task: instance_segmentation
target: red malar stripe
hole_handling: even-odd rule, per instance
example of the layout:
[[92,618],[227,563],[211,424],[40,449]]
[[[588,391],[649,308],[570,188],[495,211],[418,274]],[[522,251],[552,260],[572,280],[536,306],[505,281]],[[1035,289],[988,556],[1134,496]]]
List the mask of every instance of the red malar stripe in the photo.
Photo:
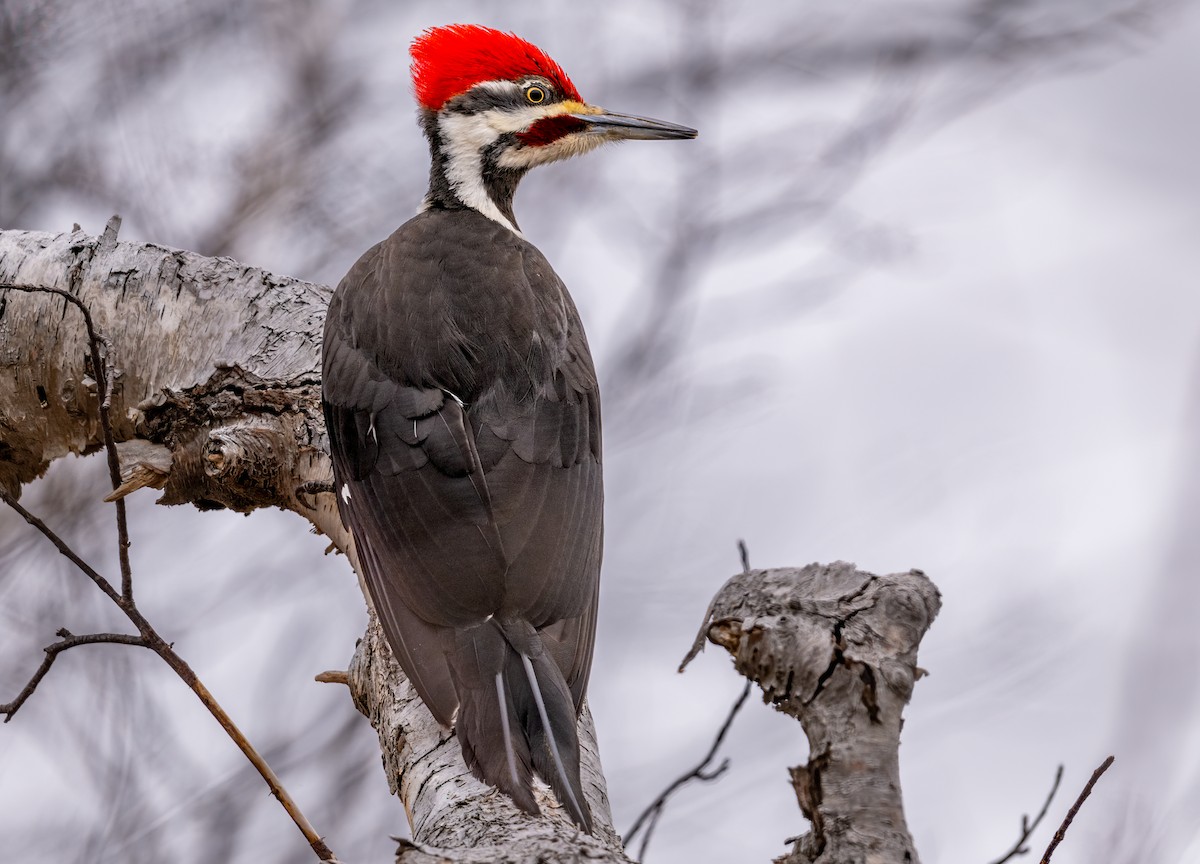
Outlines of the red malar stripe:
[[569,134],[581,131],[588,126],[585,122],[569,115],[560,115],[539,119],[526,132],[518,133],[516,137],[524,144],[528,146],[543,146],[554,142]]

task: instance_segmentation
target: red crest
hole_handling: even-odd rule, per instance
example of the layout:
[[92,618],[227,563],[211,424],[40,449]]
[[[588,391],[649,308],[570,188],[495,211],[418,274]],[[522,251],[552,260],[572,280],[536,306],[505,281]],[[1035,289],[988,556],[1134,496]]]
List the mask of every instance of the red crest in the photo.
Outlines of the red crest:
[[536,75],[549,79],[566,98],[582,101],[573,84],[559,65],[538,47],[512,34],[476,25],[457,24],[428,29],[415,39],[410,48],[412,78],[417,99],[423,107],[437,112],[448,100],[481,82],[495,80],[516,80],[529,75]]

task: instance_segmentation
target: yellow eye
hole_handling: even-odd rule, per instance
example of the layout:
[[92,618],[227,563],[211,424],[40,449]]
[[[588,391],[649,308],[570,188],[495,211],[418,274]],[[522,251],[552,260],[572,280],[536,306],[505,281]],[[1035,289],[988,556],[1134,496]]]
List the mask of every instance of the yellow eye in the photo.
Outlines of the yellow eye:
[[545,101],[547,94],[544,88],[534,85],[525,89],[525,96],[528,102],[532,104],[539,104]]

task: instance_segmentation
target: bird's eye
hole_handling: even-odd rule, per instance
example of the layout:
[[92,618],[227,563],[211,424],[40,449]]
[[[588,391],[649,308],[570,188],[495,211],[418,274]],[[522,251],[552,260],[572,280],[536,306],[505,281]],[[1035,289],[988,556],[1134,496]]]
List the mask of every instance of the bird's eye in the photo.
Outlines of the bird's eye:
[[536,85],[531,85],[525,89],[525,96],[528,102],[532,104],[539,104],[545,101],[547,95],[546,91],[543,87]]

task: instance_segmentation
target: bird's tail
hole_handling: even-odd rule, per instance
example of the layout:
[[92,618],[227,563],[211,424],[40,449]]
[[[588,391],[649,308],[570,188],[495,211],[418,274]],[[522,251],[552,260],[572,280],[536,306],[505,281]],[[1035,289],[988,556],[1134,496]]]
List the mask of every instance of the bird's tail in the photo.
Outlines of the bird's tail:
[[456,642],[450,665],[461,707],[455,724],[466,764],[476,776],[504,791],[524,812],[540,813],[532,792],[532,771],[545,780],[570,816],[584,831],[592,832],[591,815],[581,787],[576,713],[572,696],[561,670],[546,650],[539,635],[528,622],[490,620],[481,625],[456,631]]

